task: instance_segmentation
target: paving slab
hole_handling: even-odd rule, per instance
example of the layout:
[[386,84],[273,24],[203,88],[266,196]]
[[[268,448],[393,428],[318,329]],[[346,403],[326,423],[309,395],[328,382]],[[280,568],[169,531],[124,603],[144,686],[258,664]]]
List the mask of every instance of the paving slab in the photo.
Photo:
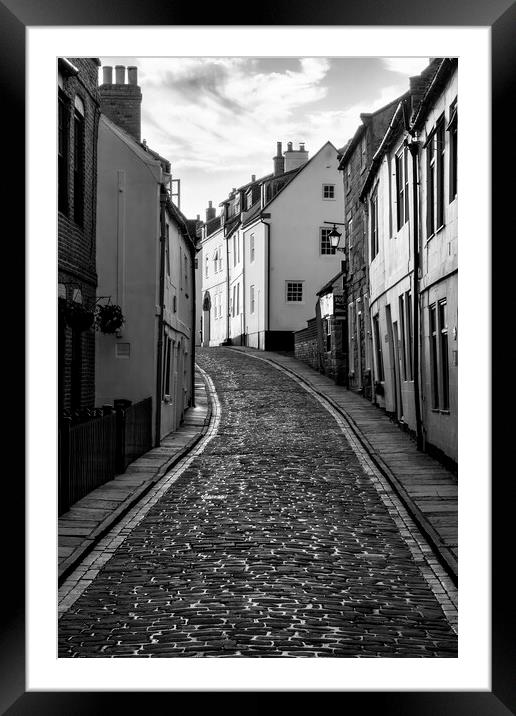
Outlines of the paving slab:
[[211,415],[211,410],[202,373],[196,370],[195,394],[197,406],[187,409],[183,423],[178,430],[162,439],[160,447],[154,448],[130,464],[124,473],[94,490],[70,507],[58,520],[58,583],[62,583],[66,577],[87,554],[110,528],[114,526],[142,496],[165,475],[167,471],[193,447],[207,430]]

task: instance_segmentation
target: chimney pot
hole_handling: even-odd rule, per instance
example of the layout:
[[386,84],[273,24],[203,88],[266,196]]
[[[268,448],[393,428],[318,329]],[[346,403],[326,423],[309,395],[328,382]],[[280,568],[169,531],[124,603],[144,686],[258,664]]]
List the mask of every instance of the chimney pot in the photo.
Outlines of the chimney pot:
[[282,155],[282,142],[277,142],[277,155],[275,156],[281,157]]
[[210,199],[209,204],[209,208],[212,208],[212,202]]
[[303,142],[304,143],[300,143],[299,147],[300,151],[304,151],[305,149],[305,143]]
[[137,76],[138,72],[138,68],[135,66],[129,66],[127,67],[128,79],[128,83],[132,85],[136,85],[138,84],[138,80]]
[[251,177],[251,181],[254,182],[256,181],[256,176],[254,173]]
[[293,144],[291,143],[293,142],[288,142],[287,145],[287,151],[292,151]]
[[116,84],[125,84],[125,66],[117,65],[116,67],[115,65],[115,70]]
[[209,205],[207,209],[206,210],[206,222],[207,224],[210,220],[215,218],[216,214],[216,210],[212,205],[212,201],[209,201]]
[[113,70],[112,66],[104,66],[103,69],[103,84],[112,84],[112,70]]

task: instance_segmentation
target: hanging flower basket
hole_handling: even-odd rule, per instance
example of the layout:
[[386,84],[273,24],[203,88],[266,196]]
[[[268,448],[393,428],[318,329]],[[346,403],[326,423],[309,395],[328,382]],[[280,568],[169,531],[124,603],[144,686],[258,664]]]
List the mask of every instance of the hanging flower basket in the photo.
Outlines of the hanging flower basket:
[[120,306],[113,304],[97,305],[95,320],[97,329],[103,333],[108,334],[112,334],[121,328],[124,322],[124,318]]
[[64,301],[64,315],[66,323],[71,327],[81,332],[88,330],[93,325],[95,317],[94,312],[86,307],[82,304],[74,301]]

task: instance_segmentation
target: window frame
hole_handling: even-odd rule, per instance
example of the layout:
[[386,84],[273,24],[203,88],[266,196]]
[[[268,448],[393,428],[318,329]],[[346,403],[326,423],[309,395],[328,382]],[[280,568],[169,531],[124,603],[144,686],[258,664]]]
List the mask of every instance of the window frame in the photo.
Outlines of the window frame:
[[74,107],[73,118],[73,214],[75,223],[80,227],[84,227],[85,208],[85,114],[81,112],[76,102]]
[[396,192],[397,212],[397,231],[400,231],[409,219],[410,204],[409,203],[409,188],[408,165],[408,151],[407,147],[403,145],[395,155]]
[[448,174],[449,189],[448,194],[448,203],[452,203],[457,198],[457,156],[458,136],[457,132],[458,128],[458,115],[457,98],[450,104],[449,113],[450,118],[446,129],[449,133],[449,151]]
[[[322,186],[322,199],[326,201],[335,201],[336,199],[335,191],[336,185],[334,184],[330,184],[324,183]],[[332,189],[331,190],[331,196],[326,196],[326,190]]]
[[445,132],[445,118],[443,113],[436,121],[434,126],[429,134],[425,145],[426,153],[426,189],[427,195],[426,210],[427,214],[426,221],[427,240],[431,238],[444,227],[444,172],[446,151]]
[[331,232],[332,228],[330,227],[319,227],[319,254],[322,256],[332,256],[336,254],[336,248],[331,246],[331,242],[328,237]]
[[[290,304],[300,305],[304,303],[304,280],[285,280],[285,303]],[[301,298],[299,300],[295,299],[289,298],[289,292],[291,296],[294,295],[294,290],[292,287],[295,285],[300,286],[300,294]]]
[[379,253],[378,218],[378,184],[371,193],[370,202],[370,250],[371,260],[372,262]]

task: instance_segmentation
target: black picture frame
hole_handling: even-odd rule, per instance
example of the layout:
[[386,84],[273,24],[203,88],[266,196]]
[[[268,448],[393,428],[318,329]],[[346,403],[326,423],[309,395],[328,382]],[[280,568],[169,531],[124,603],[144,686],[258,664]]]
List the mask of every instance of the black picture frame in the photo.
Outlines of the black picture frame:
[[[435,0],[431,3],[407,0],[385,3],[374,0],[355,0],[345,3],[295,4],[280,0],[263,2],[243,14],[241,5],[182,6],[165,0],[104,0],[100,2],[69,0],[0,0],[0,84],[6,123],[3,146],[4,176],[10,176],[2,195],[5,215],[17,218],[6,249],[9,263],[21,265],[18,276],[24,272],[25,160],[23,128],[25,121],[25,30],[27,26],[64,25],[277,25],[490,26],[492,34],[492,179],[492,237],[504,237],[513,245],[492,253],[492,274],[505,280],[493,281],[492,305],[501,307],[492,313],[492,335],[496,339],[507,333],[507,313],[502,310],[509,302],[510,283],[506,268],[514,242],[514,227],[506,220],[513,201],[510,182],[504,179],[513,140],[507,108],[514,93],[516,4],[507,0]],[[492,581],[492,692],[339,692],[339,707],[353,714],[364,711],[401,716],[461,716],[505,716],[516,711],[516,639],[512,589],[512,521],[507,513],[514,503],[514,479],[511,467],[504,467],[512,437],[512,421],[500,419],[508,392],[504,369],[492,373],[493,416],[500,418],[492,435],[493,476]],[[0,712],[15,716],[27,714],[84,714],[120,711],[129,697],[132,707],[155,710],[148,700],[165,699],[171,707],[176,693],[25,692],[24,565],[24,482],[19,468],[16,474],[4,479],[4,512],[16,515],[4,542],[2,575],[8,606],[1,615],[1,641]],[[12,424],[23,426],[24,378],[22,373],[9,401]],[[18,319],[12,323],[9,342],[18,357],[25,344],[23,327]],[[23,291],[16,294],[17,315],[24,309]],[[503,353],[502,343],[493,356]],[[238,18],[238,22],[226,22],[226,18]]]

